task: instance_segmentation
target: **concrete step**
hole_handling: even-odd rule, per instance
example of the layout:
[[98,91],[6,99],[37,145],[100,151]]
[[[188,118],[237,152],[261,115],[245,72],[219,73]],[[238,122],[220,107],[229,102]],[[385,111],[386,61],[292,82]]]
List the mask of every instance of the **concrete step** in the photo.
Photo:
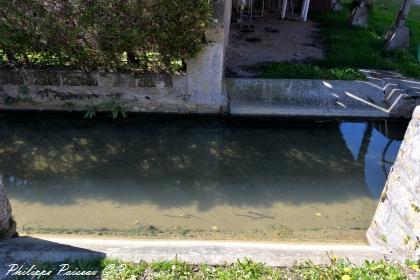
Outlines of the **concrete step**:
[[390,71],[364,70],[364,73],[367,77],[369,81],[380,83],[384,91],[385,96],[385,100],[389,109],[390,114],[393,116],[402,116],[410,118],[416,106],[420,104],[420,81],[407,78],[396,72]]
[[0,276],[6,265],[11,263],[32,262],[36,260],[41,261],[60,261],[84,258],[115,258],[135,262],[142,260],[148,261],[167,260],[176,259],[196,264],[200,263],[217,264],[232,263],[239,259],[248,258],[274,266],[289,266],[309,259],[316,263],[329,263],[332,256],[347,258],[355,264],[360,264],[366,260],[378,260],[384,257],[382,253],[367,245],[359,244],[309,244],[301,243],[291,244],[260,242],[211,241],[173,240],[124,240],[77,238],[67,238],[47,236],[33,236],[16,238],[3,242],[0,247]]
[[367,81],[338,81],[278,79],[247,79],[234,78],[225,80],[225,87],[230,99],[230,111],[232,115],[244,116],[245,115],[252,115],[256,116],[261,115],[295,117],[311,116],[334,117],[359,117],[386,118],[391,116],[388,104],[385,100],[384,91],[380,85]]

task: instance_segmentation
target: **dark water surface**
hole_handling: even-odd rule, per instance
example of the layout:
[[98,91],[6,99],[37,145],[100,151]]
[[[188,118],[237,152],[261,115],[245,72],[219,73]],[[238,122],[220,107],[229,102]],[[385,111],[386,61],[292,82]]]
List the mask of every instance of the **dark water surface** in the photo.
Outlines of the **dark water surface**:
[[0,121],[0,173],[10,196],[15,218],[21,232],[32,233],[111,235],[134,237],[277,240],[282,241],[318,241],[363,242],[365,231],[369,225],[389,170],[397,154],[407,123],[383,121],[370,122],[328,121],[317,122],[287,121],[265,121],[201,119],[183,119],[171,117],[137,117],[116,121],[100,118],[92,120],[50,114],[20,116],[2,113]]

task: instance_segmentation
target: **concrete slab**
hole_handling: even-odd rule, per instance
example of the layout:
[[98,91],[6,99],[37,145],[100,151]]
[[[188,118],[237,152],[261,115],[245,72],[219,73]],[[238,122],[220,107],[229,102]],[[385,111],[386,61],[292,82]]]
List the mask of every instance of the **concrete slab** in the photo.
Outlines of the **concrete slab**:
[[42,236],[36,237],[20,237],[3,242],[0,247],[0,276],[7,264],[38,261],[61,261],[74,259],[98,257],[103,258],[116,258],[128,261],[137,262],[141,260],[149,261],[178,259],[192,263],[224,264],[248,257],[254,260],[274,266],[288,266],[300,261],[311,260],[316,263],[329,263],[329,256],[335,256],[344,257],[357,264],[361,263],[365,260],[377,260],[385,257],[382,253],[367,245],[312,244],[292,244],[249,242],[217,241],[164,240],[113,240],[77,238],[66,238]]
[[225,79],[225,86],[230,98],[230,110],[231,114],[240,116],[249,115],[260,116],[264,115],[297,117],[310,116],[335,117],[361,117],[384,118],[389,117],[389,108],[385,100],[384,92],[381,87],[372,82],[358,81],[334,81],[312,80],[292,80],[270,79]]
[[363,70],[367,77],[367,81],[360,81],[285,79],[253,79],[237,78],[225,79],[225,87],[230,99],[230,113],[234,116],[270,116],[293,117],[356,117],[369,118],[410,117],[416,105],[420,104],[420,82],[406,79],[402,76],[391,72]]

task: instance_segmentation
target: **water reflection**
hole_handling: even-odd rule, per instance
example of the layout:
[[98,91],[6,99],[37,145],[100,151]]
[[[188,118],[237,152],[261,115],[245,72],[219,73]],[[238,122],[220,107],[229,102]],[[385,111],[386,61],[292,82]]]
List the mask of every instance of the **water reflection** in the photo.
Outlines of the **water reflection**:
[[[394,162],[400,146],[402,141],[400,140],[389,138],[385,136],[375,128],[372,128],[372,131],[368,148],[368,150],[365,156],[365,180],[367,185],[370,192],[374,198],[379,198],[383,189],[384,183]],[[380,164],[378,164],[378,159],[380,159]]]
[[373,123],[361,122],[344,122],[340,123],[340,130],[347,147],[351,152],[355,161],[364,161],[364,176],[367,187],[372,197],[378,199],[381,194],[391,167],[394,162],[402,141],[403,133],[394,133],[399,130],[400,126],[395,129],[392,127],[388,130],[388,120]]
[[[285,232],[296,239],[312,239],[321,236],[338,240],[345,237],[340,230],[364,230],[368,225],[376,204],[375,199],[383,186],[385,179],[382,168],[382,152],[387,143],[386,138],[377,129],[378,123],[296,122],[256,122],[205,120],[175,120],[168,118],[138,118],[114,122],[99,120],[66,120],[47,116],[30,120],[4,116],[0,122],[0,171],[3,175],[19,224],[34,229],[70,229],[87,230],[101,228],[139,231],[159,228],[162,235],[178,235],[180,228],[194,237],[229,238],[282,239]],[[387,150],[386,161],[393,161],[400,142],[394,140]],[[395,135],[401,135],[406,125],[399,123],[392,130]],[[360,231],[354,240],[363,239]]]

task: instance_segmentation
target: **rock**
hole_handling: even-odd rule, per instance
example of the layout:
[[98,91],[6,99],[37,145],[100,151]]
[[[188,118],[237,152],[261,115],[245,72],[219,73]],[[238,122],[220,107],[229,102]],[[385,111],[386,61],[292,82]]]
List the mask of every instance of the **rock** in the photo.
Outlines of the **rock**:
[[158,228],[152,225],[149,225],[147,228],[148,231],[157,231],[158,229]]
[[408,27],[402,26],[397,26],[390,30],[386,36],[384,43],[385,49],[390,50],[398,49],[403,48],[408,48],[409,46],[409,34],[410,32]]
[[371,225],[367,233],[367,237],[370,245],[375,247],[384,252],[392,254],[392,258],[420,260],[420,254],[420,178],[420,105],[415,111],[406,133],[405,137],[396,160],[391,170]]
[[12,218],[12,211],[10,203],[6,195],[6,193],[2,183],[0,179],[0,239],[5,238],[9,238],[15,235],[16,230],[16,226]]
[[355,8],[354,9],[352,13],[351,21],[351,25],[353,26],[360,27],[367,27],[368,23],[368,10],[366,6],[359,6]]

